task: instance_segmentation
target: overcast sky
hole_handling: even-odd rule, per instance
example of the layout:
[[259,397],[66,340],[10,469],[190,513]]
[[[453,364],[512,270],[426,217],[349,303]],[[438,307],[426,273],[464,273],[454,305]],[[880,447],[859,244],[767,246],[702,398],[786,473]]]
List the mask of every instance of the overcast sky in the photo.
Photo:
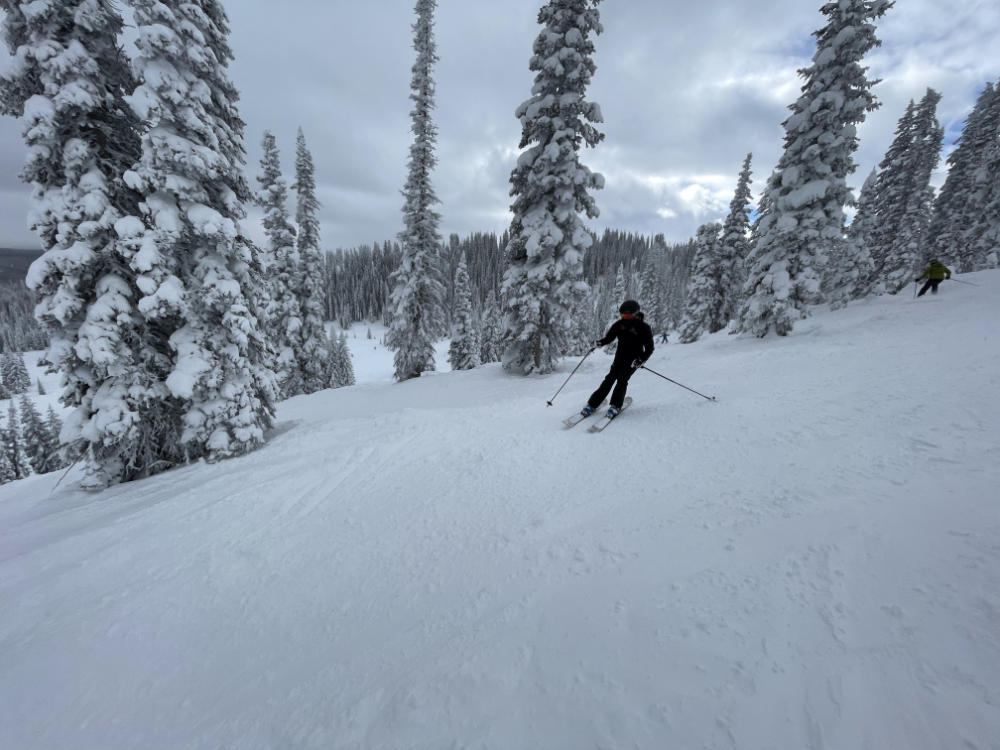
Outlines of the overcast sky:
[[[601,216],[590,224],[597,231],[610,227],[684,241],[700,224],[724,216],[745,154],[752,150],[755,197],[781,154],[781,123],[800,90],[797,69],[808,65],[815,48],[811,33],[822,25],[821,0],[706,0],[606,0],[599,5],[605,33],[596,38],[596,73],[588,95],[603,108],[605,140],[595,149],[584,149],[581,160],[606,177],[606,188],[596,193]],[[401,228],[401,195],[409,143],[412,0],[226,0],[236,59],[229,73],[241,92],[240,112],[247,123],[248,176],[255,187],[263,130],[275,132],[287,175],[293,166],[295,131],[301,125],[314,156],[322,213],[322,243],[328,250],[394,238]],[[441,234],[504,230],[509,222],[509,175],[517,157],[520,129],[513,110],[530,95],[533,74],[527,69],[541,0],[439,0],[436,17],[438,164],[432,179],[441,203]],[[878,26],[883,45],[866,59],[882,106],[862,127],[854,185],[859,186],[888,146],[906,103],[930,86],[944,94],[938,112],[951,144],[984,84],[1000,77],[1000,3],[995,0],[898,0]],[[24,227],[29,192],[16,177],[25,153],[18,122],[0,119],[0,246],[37,247],[37,241]],[[248,233],[260,237],[253,211]]]

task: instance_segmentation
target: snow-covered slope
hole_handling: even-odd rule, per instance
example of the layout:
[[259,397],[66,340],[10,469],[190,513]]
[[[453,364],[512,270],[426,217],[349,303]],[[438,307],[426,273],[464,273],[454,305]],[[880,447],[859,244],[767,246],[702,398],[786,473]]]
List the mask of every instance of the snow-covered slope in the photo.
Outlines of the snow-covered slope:
[[547,377],[507,377],[494,365],[395,384],[384,382],[362,353],[378,343],[351,340],[368,383],[287,401],[269,445],[247,458],[186,468],[91,496],[50,474],[0,487],[0,748],[236,748],[581,750],[585,748],[907,748],[1000,748],[1000,272],[984,272],[945,284],[938,296],[881,298],[803,320],[786,340],[714,336],[695,344],[660,346],[649,366],[720,400],[714,404],[643,371],[632,380],[633,407],[599,436],[560,425],[596,385],[609,361],[603,353],[590,357],[550,409],[544,406],[576,362]]

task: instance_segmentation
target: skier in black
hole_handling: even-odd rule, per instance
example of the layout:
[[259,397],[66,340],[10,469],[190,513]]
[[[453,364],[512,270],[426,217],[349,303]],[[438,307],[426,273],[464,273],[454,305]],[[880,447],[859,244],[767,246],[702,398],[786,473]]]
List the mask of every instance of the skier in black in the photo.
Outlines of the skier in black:
[[651,328],[643,321],[638,302],[628,299],[619,308],[621,319],[612,324],[605,336],[593,342],[595,347],[605,346],[617,339],[617,350],[610,371],[596,391],[591,395],[581,413],[586,416],[591,415],[613,388],[608,415],[614,417],[621,409],[624,401],[629,379],[636,370],[650,357],[654,350],[654,342]]

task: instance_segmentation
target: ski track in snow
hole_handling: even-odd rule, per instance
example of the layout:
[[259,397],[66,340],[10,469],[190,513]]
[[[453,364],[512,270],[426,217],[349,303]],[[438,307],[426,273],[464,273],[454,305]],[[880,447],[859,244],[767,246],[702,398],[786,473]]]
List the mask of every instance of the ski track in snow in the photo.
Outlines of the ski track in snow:
[[881,298],[832,313],[819,309],[786,339],[761,341],[719,334],[689,346],[661,345],[648,365],[719,399],[713,404],[644,372],[632,380],[633,406],[601,435],[560,423],[595,387],[609,363],[604,355],[588,360],[550,410],[544,404],[576,363],[548,377],[505,377],[496,365],[395,384],[374,382],[284,402],[268,446],[250,456],[213,465],[198,464],[91,496],[50,474],[0,487],[0,748],[39,748],[537,748],[1000,749],[1000,429],[998,423],[1000,272],[967,275],[980,288],[945,286],[937,299]]

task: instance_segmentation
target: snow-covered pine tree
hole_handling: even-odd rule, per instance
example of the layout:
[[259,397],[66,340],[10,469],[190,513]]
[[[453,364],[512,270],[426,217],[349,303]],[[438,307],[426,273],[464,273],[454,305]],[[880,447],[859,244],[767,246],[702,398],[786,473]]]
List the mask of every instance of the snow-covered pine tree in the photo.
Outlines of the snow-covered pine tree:
[[59,469],[58,443],[49,430],[30,398],[25,393],[20,400],[20,415],[21,431],[25,453],[34,472],[40,474]]
[[946,179],[936,199],[931,223],[928,229],[925,255],[942,259],[954,259],[959,272],[976,270],[965,243],[965,233],[976,221],[975,211],[978,186],[977,176],[982,174],[981,169],[989,145],[996,140],[1000,124],[1000,84],[987,83],[965,123],[961,134],[956,141],[956,147],[946,160],[949,167]]
[[713,332],[723,328],[719,324],[725,291],[722,284],[724,275],[728,275],[729,263],[721,257],[721,246],[723,226],[717,223],[708,223],[699,227],[696,236],[696,247],[691,276],[688,284],[684,317],[679,328],[680,343],[690,343],[696,341],[706,331]]
[[665,301],[664,268],[666,249],[664,238],[662,234],[658,234],[653,239],[642,266],[639,298],[643,309],[646,313],[645,321],[655,333],[667,330],[668,325]]
[[299,262],[298,287],[302,324],[299,333],[299,343],[296,352],[302,376],[302,385],[304,393],[311,393],[327,387],[325,363],[329,357],[329,343],[324,322],[324,296],[322,286],[322,274],[323,266],[321,257],[318,212],[320,204],[316,196],[315,172],[312,154],[308,148],[303,131],[299,127],[296,143],[296,180],[293,187],[297,194],[296,222],[299,227],[296,244]]
[[613,290],[613,298],[609,307],[608,317],[609,325],[619,319],[618,307],[628,296],[628,287],[627,278],[624,265],[620,263],[615,274],[615,280]]
[[[923,266],[925,259],[922,252],[933,206],[934,192],[930,184],[930,178],[938,162],[944,132],[936,118],[936,107],[942,95],[929,88],[926,93],[914,110],[911,128],[911,135],[901,168],[906,180],[901,209],[901,218],[894,235],[890,237],[882,268],[882,275],[887,291],[894,294],[906,287]],[[883,225],[883,219],[879,214],[879,231]]]
[[857,126],[878,105],[860,59],[878,43],[874,22],[894,4],[889,0],[840,0],[823,4],[821,11],[828,19],[826,26],[815,33],[818,45],[810,66],[799,72],[806,80],[800,97],[790,108],[793,114],[784,121],[784,151],[765,188],[767,213],[760,218],[757,239],[750,258],[738,328],[763,338],[771,329],[779,335],[788,335],[797,319],[807,315],[807,306],[821,300],[821,280],[826,262],[844,263],[844,208],[851,194],[845,180],[855,169],[853,154],[858,145]]
[[437,160],[434,152],[437,130],[431,118],[435,89],[432,70],[437,58],[433,32],[433,16],[437,0],[417,0],[415,7],[417,19],[413,26],[416,60],[412,69],[410,99],[415,103],[411,115],[411,127],[414,137],[408,160],[409,172],[403,193],[405,200],[403,208],[404,230],[399,236],[402,246],[402,260],[390,279],[392,319],[386,339],[387,346],[394,351],[394,377],[399,381],[417,377],[423,372],[435,370],[433,342],[444,326],[444,289],[437,268],[439,214],[432,207],[439,202],[429,178]]
[[0,378],[0,400],[11,399],[12,395],[4,383],[2,378]]
[[847,231],[847,256],[850,261],[839,266],[840,272],[839,276],[830,275],[832,289],[829,293],[832,309],[838,309],[846,305],[848,299],[858,299],[873,294],[884,294],[884,286],[877,277],[875,265],[869,250],[878,219],[876,210],[877,168],[873,168],[863,185],[856,203],[856,213]]
[[145,348],[144,327],[136,305],[139,294],[134,276],[116,240],[113,224],[119,217],[135,212],[136,196],[121,177],[139,153],[139,121],[123,97],[134,88],[134,80],[118,39],[124,23],[115,6],[106,0],[70,0],[28,3],[3,0],[5,38],[15,60],[0,85],[3,113],[21,118],[29,156],[21,176],[33,188],[29,220],[45,252],[29,269],[26,281],[39,300],[34,312],[50,338],[45,360],[64,377],[61,402],[72,409],[68,419],[69,440],[88,449],[92,472],[106,482],[129,478],[138,470],[146,440],[148,381],[139,353]]
[[243,123],[237,111],[238,92],[228,78],[227,67],[233,56],[228,43],[229,21],[218,0],[132,0],[139,53],[134,63],[141,82],[130,101],[146,124],[140,159],[124,178],[142,195],[141,214],[118,221],[117,229],[135,251],[130,260],[143,296],[138,305],[149,323],[145,347],[151,354],[147,367],[165,376],[166,392],[150,395],[158,399],[158,441],[141,468],[147,472],[203,457],[211,461],[245,453],[264,443],[264,431],[272,424],[277,388],[272,355],[264,330],[266,291],[257,249],[242,237],[239,225],[252,194],[244,178]]
[[582,356],[592,349],[596,329],[593,323],[594,312],[592,295],[581,295],[577,301],[577,306],[572,313],[571,322],[567,330],[567,345],[566,354],[570,356]]
[[738,314],[743,288],[746,278],[746,261],[750,250],[749,235],[750,224],[748,207],[752,198],[751,187],[751,169],[752,153],[748,153],[742,166],[728,214],[723,224],[719,244],[719,261],[720,265],[719,288],[721,297],[719,309],[708,325],[708,332],[713,333],[726,327],[731,320]]
[[695,249],[695,243],[693,239],[681,245],[675,246],[668,252],[667,257],[665,277],[665,297],[666,317],[671,327],[676,327],[680,322],[683,316],[688,284],[692,268]]
[[16,472],[14,466],[11,462],[4,447],[2,438],[5,434],[5,430],[0,426],[0,485],[8,483],[17,479]]
[[878,278],[883,282],[886,274],[886,263],[902,223],[911,183],[911,153],[916,103],[911,99],[897,124],[893,140],[879,165],[875,186],[874,203],[876,218],[870,238],[870,251]]
[[0,385],[4,386],[5,392],[10,393],[13,380],[13,363],[12,352],[4,352],[0,353]]
[[282,397],[288,398],[304,392],[302,366],[298,357],[300,346],[302,322],[298,288],[300,271],[299,254],[295,246],[296,232],[290,222],[287,207],[287,185],[281,173],[280,158],[275,136],[269,131],[265,131],[262,143],[262,156],[257,180],[260,186],[256,202],[263,210],[263,224],[268,243],[265,254],[269,300],[266,325],[272,346],[276,354],[275,369]]
[[599,213],[595,201],[588,191],[602,188],[605,180],[579,162],[580,145],[596,146],[604,137],[592,124],[603,122],[599,106],[584,97],[594,71],[592,36],[602,32],[596,0],[552,0],[541,7],[537,21],[544,27],[534,42],[529,69],[536,72],[531,98],[520,105],[515,113],[522,125],[521,154],[511,176],[513,217],[507,250],[509,262],[502,285],[505,325],[503,366],[512,373],[550,373],[567,348],[567,335],[579,298],[589,292],[583,278],[583,255],[594,239],[579,215],[595,218]]
[[973,176],[970,205],[967,212],[973,218],[963,233],[963,250],[958,256],[958,267],[962,272],[997,267],[1000,263],[1000,83],[995,88],[984,118],[983,132],[984,148]]
[[480,360],[482,363],[499,362],[502,357],[502,336],[503,330],[500,310],[494,289],[490,289],[482,313]]
[[[0,282],[0,351],[32,351],[48,349],[49,344],[48,337],[34,315],[36,303],[31,292],[23,282]],[[2,93],[3,79],[0,75],[0,112],[2,112]]]
[[2,449],[6,454],[8,461],[13,469],[15,479],[23,479],[34,473],[29,458],[27,454],[20,421],[13,398],[9,404],[6,428],[2,431]]
[[30,378],[24,359],[23,353],[19,352],[9,352],[5,354],[6,360],[6,365],[3,378],[8,390],[13,394],[19,394],[26,393],[31,387]]
[[354,385],[356,381],[351,357],[345,333],[341,332],[339,336],[332,338],[330,342],[327,375],[327,388],[337,388]]
[[55,447],[55,452],[53,455],[54,464],[51,470],[56,470],[69,465],[70,461],[68,457],[72,450],[63,445],[61,436],[63,424],[59,417],[56,413],[54,408],[50,405],[47,411],[45,419],[45,425]]
[[[623,301],[628,298],[628,286],[627,279],[623,263],[620,263],[616,272],[612,296],[607,305],[607,315],[605,324],[603,327],[602,334],[620,318],[619,308]],[[607,354],[613,354],[616,350],[618,341],[614,340],[603,349]]]
[[449,348],[449,361],[453,370],[463,370],[472,369],[480,365],[480,339],[478,327],[472,310],[472,300],[467,263],[463,253],[456,270],[455,279],[455,309],[453,315],[452,337]]
[[0,355],[0,383],[4,388],[6,393],[12,393],[15,379],[14,372],[15,365],[14,354],[11,352],[2,352]]
[[935,111],[940,95],[929,89],[919,105],[911,101],[899,122],[893,142],[879,166],[880,170],[876,179],[874,205],[876,218],[870,233],[870,250],[880,284],[890,293],[896,293],[907,286],[922,261],[921,248],[930,216],[933,194],[929,178],[937,163],[943,132],[936,120]]

